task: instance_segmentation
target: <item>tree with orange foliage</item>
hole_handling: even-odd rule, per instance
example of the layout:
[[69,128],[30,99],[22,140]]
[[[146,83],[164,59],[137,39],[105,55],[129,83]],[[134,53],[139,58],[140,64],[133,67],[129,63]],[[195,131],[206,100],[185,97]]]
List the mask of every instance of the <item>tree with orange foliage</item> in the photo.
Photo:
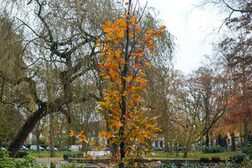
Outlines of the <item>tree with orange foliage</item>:
[[[143,99],[140,94],[148,89],[147,84],[145,69],[151,66],[151,62],[147,58],[148,55],[153,55],[156,46],[154,40],[162,36],[166,26],[162,26],[157,30],[150,29],[144,30],[139,23],[140,19],[133,16],[131,11],[133,6],[131,0],[125,4],[128,11],[119,18],[111,22],[107,21],[102,25],[102,29],[105,35],[104,39],[100,38],[97,39],[98,48],[101,48],[101,53],[99,57],[97,68],[98,68],[100,77],[104,80],[105,87],[102,93],[104,98],[102,101],[98,102],[98,110],[102,115],[106,121],[106,130],[101,131],[98,136],[100,139],[104,139],[107,143],[106,147],[117,149],[112,155],[112,161],[117,164],[121,168],[135,166],[136,159],[143,156],[142,154],[149,151],[150,144],[150,140],[156,137],[156,132],[160,130],[154,122],[158,118],[155,116],[146,115],[147,110],[143,105]],[[82,141],[85,141],[93,145],[95,142],[90,142],[82,133],[76,136]],[[70,136],[74,136],[73,131]]]

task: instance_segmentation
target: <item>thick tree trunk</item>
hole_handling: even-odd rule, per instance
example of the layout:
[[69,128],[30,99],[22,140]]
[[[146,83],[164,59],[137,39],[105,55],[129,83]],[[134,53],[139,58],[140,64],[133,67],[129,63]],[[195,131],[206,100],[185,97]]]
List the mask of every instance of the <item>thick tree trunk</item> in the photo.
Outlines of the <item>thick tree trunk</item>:
[[37,111],[36,111],[29,117],[25,123],[21,128],[16,136],[10,144],[8,148],[9,153],[10,151],[10,156],[13,157],[15,157],[17,153],[17,152],[21,146],[27,138],[30,132],[33,130],[37,123],[42,118],[46,115],[46,107],[47,109],[46,103],[41,103],[41,104]]

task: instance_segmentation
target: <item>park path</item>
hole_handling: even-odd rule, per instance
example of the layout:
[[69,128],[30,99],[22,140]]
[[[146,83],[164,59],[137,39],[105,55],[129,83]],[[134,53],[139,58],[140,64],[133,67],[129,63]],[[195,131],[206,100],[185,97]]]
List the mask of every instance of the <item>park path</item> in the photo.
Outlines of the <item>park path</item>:
[[[50,168],[51,162],[55,164],[56,168],[59,168],[63,165],[71,164],[69,162],[65,161],[64,161],[62,157],[49,157],[47,158],[36,158],[36,162],[40,165],[47,166],[49,168]],[[102,167],[104,166],[99,166],[96,164],[85,164],[85,167],[90,168],[95,168]],[[77,165],[84,165],[80,163],[80,164]]]

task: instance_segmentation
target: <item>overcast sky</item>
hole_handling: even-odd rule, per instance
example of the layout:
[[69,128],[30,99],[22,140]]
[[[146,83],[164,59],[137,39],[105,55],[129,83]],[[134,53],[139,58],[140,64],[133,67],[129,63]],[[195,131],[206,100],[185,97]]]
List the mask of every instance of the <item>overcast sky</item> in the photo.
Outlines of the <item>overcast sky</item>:
[[158,13],[158,18],[162,20],[165,24],[170,32],[176,37],[176,53],[175,68],[180,70],[185,73],[188,73],[200,66],[199,65],[204,55],[211,55],[212,51],[212,44],[216,39],[217,31],[221,24],[221,17],[214,11],[210,9],[204,9],[195,7],[200,4],[200,0],[144,0],[145,2],[148,1],[148,6],[154,7]]

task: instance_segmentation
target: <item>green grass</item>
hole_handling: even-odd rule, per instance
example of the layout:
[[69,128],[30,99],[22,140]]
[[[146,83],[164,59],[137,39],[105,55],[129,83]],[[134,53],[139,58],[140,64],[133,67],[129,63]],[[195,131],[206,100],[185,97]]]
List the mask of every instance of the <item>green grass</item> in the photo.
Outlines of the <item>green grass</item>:
[[[205,158],[209,158],[209,159],[213,157],[220,157],[222,159],[228,159],[229,157],[234,155],[238,153],[236,152],[231,152],[215,153],[209,153],[193,152],[189,152],[188,154],[188,158],[193,159],[199,159],[204,157]],[[178,155],[177,156],[175,152],[171,153],[166,152],[162,151],[157,151],[155,152],[151,152],[155,155],[149,155],[146,157],[155,158],[174,158],[176,159],[183,158],[183,153],[178,153]]]
[[[43,158],[50,157],[50,152],[48,151],[40,151],[38,152],[34,151],[30,151],[28,152],[30,156],[37,158]],[[62,151],[55,151],[55,157],[63,157],[64,154],[76,154],[81,152]]]
[[[239,152],[233,152],[215,153],[206,153],[196,152],[189,152],[188,154],[188,158],[191,159],[209,158],[210,159],[213,157],[219,157],[222,159],[228,159],[229,157],[234,155],[238,153]],[[182,159],[183,157],[183,153],[178,153],[178,155],[177,157],[175,152],[173,152],[155,151],[156,152],[152,152],[152,154],[147,155],[147,157],[152,158],[167,158]],[[39,152],[29,151],[28,154],[36,158],[43,158],[50,157],[50,152],[48,151],[41,151]],[[63,157],[64,154],[76,154],[81,152],[61,151],[57,151],[55,152],[56,156],[54,157]]]

